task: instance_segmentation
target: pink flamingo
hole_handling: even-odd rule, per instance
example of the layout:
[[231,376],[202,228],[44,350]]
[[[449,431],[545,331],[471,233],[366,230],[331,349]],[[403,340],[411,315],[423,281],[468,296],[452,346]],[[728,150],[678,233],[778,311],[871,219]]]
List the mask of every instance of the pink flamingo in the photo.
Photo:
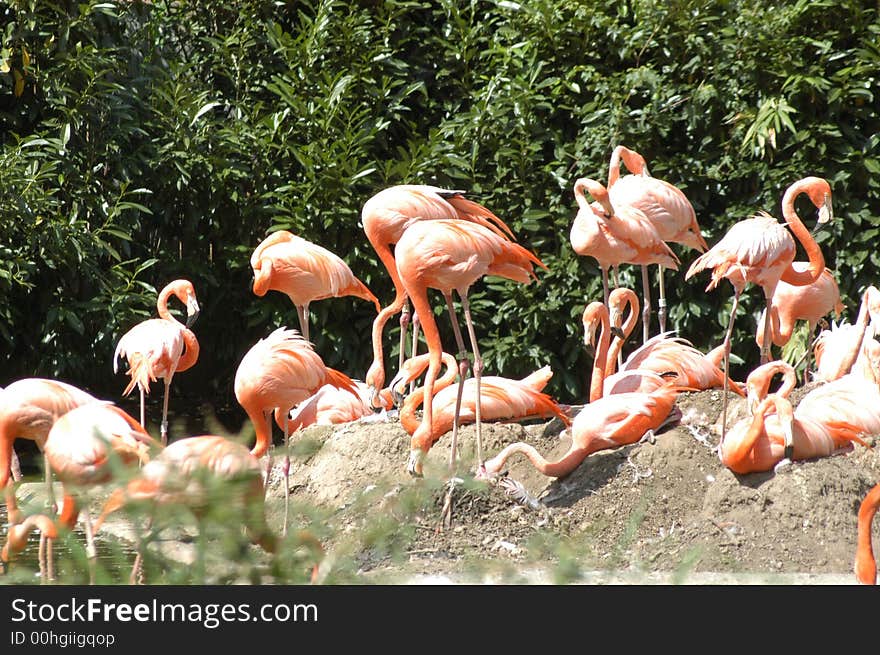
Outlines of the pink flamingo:
[[[478,461],[482,462],[480,385],[483,365],[480,355],[467,296],[470,286],[484,275],[495,275],[526,284],[536,277],[532,266],[546,267],[533,253],[482,225],[454,219],[440,219],[412,223],[403,234],[395,249],[398,273],[405,290],[420,317],[430,359],[424,387],[425,400],[422,423],[412,436],[410,456],[407,468],[412,475],[421,475],[422,461],[430,446],[434,434],[433,409],[434,384],[440,368],[443,350],[437,325],[427,295],[428,288],[440,289],[447,302],[459,351],[460,364],[459,397],[462,393],[467,364],[467,352],[453,307],[452,291],[456,291],[460,298],[474,357],[473,369],[476,382],[476,408],[475,417]],[[451,467],[456,453],[458,424],[457,419],[453,426]]]
[[323,386],[327,384],[346,389],[357,398],[357,393],[354,383],[348,376],[325,365],[310,343],[294,330],[281,327],[272,332],[269,336],[258,341],[242,358],[235,375],[234,390],[237,400],[247,414],[255,429],[255,445],[251,452],[258,458],[265,454],[273,440],[271,422],[273,411],[277,425],[284,431],[285,456],[283,467],[285,510],[283,533],[286,537],[289,512],[289,418],[291,409],[314,394]]
[[[773,345],[781,347],[786,345],[790,339],[797,321],[804,320],[808,322],[811,342],[813,340],[816,327],[825,315],[834,312],[838,317],[843,309],[838,285],[831,271],[827,267],[814,283],[797,286],[780,280],[772,297],[770,310],[771,322],[770,331]],[[767,310],[761,313],[756,332],[756,343],[763,348],[763,343]],[[807,347],[804,381],[808,381],[812,343]],[[808,262],[793,262],[792,267],[799,272],[806,272],[809,266]]]
[[[396,244],[406,229],[415,222],[440,219],[459,219],[479,224],[511,240],[515,240],[511,229],[487,208],[465,197],[465,191],[444,189],[436,186],[406,184],[392,186],[380,191],[366,201],[362,209],[361,220],[366,235],[392,280],[395,290],[395,297],[392,303],[380,311],[373,323],[372,334],[373,360],[364,379],[376,397],[384,386],[385,376],[382,333],[387,322],[392,316],[402,310],[398,369],[402,367],[405,360],[405,340],[410,318],[406,292],[399,276],[392,247]],[[413,334],[414,346],[417,334]]]
[[[517,453],[524,454],[536,469],[544,475],[554,477],[564,477],[576,469],[589,454],[600,450],[618,447],[636,442],[661,427],[669,417],[680,389],[672,380],[650,393],[634,392],[611,394],[589,403],[575,416],[570,429],[572,442],[568,451],[557,461],[548,461],[530,444],[519,442],[509,445],[485,463],[484,468],[479,471],[479,477],[491,479],[500,473],[507,459]],[[607,309],[603,303],[593,302],[588,307],[589,315],[606,316],[603,325],[607,330]],[[594,370],[601,388],[603,373],[602,363],[594,361]]]
[[[580,178],[575,182],[574,193],[579,209],[570,231],[570,242],[577,255],[593,257],[597,261],[602,274],[604,303],[608,304],[609,297],[608,270],[624,263],[646,266],[652,264],[678,271],[679,259],[667,244],[663,241],[654,225],[642,211],[629,205],[612,205],[607,188],[599,182],[588,178]],[[643,293],[650,299],[649,285],[646,272],[643,276]],[[585,191],[596,200],[592,204],[587,201]]]
[[[173,376],[192,367],[196,363],[199,353],[199,343],[190,328],[197,318],[200,310],[192,282],[179,278],[165,286],[158,296],[157,305],[159,317],[143,321],[132,328],[119,339],[113,358],[114,373],[118,373],[118,360],[125,357],[129,366],[127,374],[132,378],[122,394],[126,396],[137,386],[140,392],[140,422],[145,426],[145,404],[144,393],[149,394],[150,384],[160,378],[164,380],[163,414],[160,431],[162,443],[167,444],[169,391]],[[188,312],[185,326],[170,314],[167,304],[172,295],[185,304]]]
[[[666,181],[651,177],[645,160],[640,153],[619,144],[613,151],[609,165],[608,188],[610,201],[614,206],[627,205],[635,208],[644,213],[656,228],[662,240],[681,244],[702,253],[708,249],[696,218],[695,210],[683,191]],[[666,301],[663,269],[661,265],[658,271],[659,290],[658,315],[661,333],[666,331]],[[649,297],[645,295],[645,306],[643,310],[643,342],[649,338],[648,327],[650,319],[651,306]],[[632,174],[620,177],[620,159]],[[643,280],[647,279],[647,265],[642,265]]]
[[306,240],[287,231],[283,230],[270,234],[253,251],[250,261],[254,274],[253,293],[262,298],[269,290],[276,290],[287,295],[296,308],[303,338],[309,341],[309,305],[314,301],[333,297],[354,296],[373,302],[378,313],[381,308],[375,296],[353,273],[349,267],[340,257],[323,247]]
[[[731,334],[740,295],[745,287],[750,282],[762,287],[765,296],[767,313],[771,314],[772,297],[780,280],[796,285],[804,285],[814,283],[825,269],[825,261],[820,248],[798,216],[794,208],[795,198],[805,193],[819,210],[819,224],[827,222],[832,218],[830,186],[826,180],[816,177],[806,177],[787,187],[782,202],[782,209],[785,220],[808,254],[809,264],[806,271],[797,271],[792,265],[796,252],[795,240],[790,233],[769,214],[762,213],[734,224],[717,244],[694,261],[686,273],[685,280],[706,269],[712,269],[711,281],[705,290],[712,290],[724,279],[728,279],[734,288],[733,303],[724,342],[724,369],[726,374],[722,404],[722,441],[726,432],[727,398]],[[770,360],[771,322],[766,321],[760,363],[766,363]]]

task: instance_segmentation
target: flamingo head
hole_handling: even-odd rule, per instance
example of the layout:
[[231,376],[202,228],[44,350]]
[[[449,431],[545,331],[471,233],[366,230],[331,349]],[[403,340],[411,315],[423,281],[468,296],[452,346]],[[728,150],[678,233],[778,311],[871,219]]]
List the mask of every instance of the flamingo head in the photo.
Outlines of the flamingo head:
[[423,463],[425,452],[420,449],[411,449],[407,465],[407,472],[413,477],[423,477]]
[[833,220],[832,195],[830,184],[826,180],[817,177],[815,178],[809,178],[809,184],[807,187],[807,193],[811,201],[818,210],[818,224],[823,224]]
[[369,402],[371,407],[375,409],[382,409],[380,394],[384,383],[385,373],[382,365],[379,361],[374,360],[365,376],[364,380],[368,388],[369,394]]

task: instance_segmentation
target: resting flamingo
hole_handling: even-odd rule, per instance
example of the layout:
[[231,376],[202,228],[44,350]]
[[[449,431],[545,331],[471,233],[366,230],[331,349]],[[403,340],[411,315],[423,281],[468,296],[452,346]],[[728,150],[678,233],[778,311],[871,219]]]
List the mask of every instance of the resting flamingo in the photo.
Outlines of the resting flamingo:
[[88,504],[83,497],[92,487],[118,481],[127,468],[146,463],[161,447],[132,416],[111,403],[99,401],[75,407],[57,419],[49,432],[44,447],[44,452],[51,468],[63,485],[64,498],[59,523],[68,530],[73,529],[81,512],[84,523],[91,577],[93,582],[96,552]]
[[[701,253],[707,250],[708,246],[703,237],[692,205],[682,190],[667,181],[651,177],[645,160],[641,154],[622,145],[617,145],[613,151],[609,165],[608,182],[608,191],[611,204],[616,207],[623,205],[634,207],[644,213],[655,227],[663,241],[682,244]],[[658,312],[660,332],[666,332],[666,300],[663,267],[658,266],[659,293]],[[648,340],[651,307],[650,298],[646,294],[643,312],[643,342]],[[621,159],[631,174],[620,177],[620,165]],[[643,283],[648,278],[647,265],[642,264]]]
[[389,187],[380,191],[367,200],[362,209],[361,220],[366,236],[391,277],[395,290],[395,297],[391,304],[380,311],[373,323],[372,332],[373,360],[365,377],[365,381],[376,397],[385,384],[384,353],[382,343],[382,334],[387,321],[395,314],[402,310],[398,369],[402,367],[406,358],[405,351],[406,331],[410,321],[406,292],[399,276],[392,247],[397,243],[407,227],[419,221],[442,219],[459,219],[479,224],[513,241],[514,234],[505,223],[484,206],[465,197],[465,191],[451,190],[429,185],[402,184]]
[[272,428],[271,423],[273,411],[277,425],[284,431],[285,456],[283,468],[285,511],[282,533],[286,536],[289,511],[289,482],[288,477],[290,464],[288,423],[291,409],[314,394],[326,384],[346,389],[357,398],[357,391],[353,381],[345,374],[326,366],[307,340],[295,330],[282,327],[275,330],[267,337],[258,341],[242,358],[235,375],[234,390],[237,400],[247,414],[255,429],[256,442],[251,454],[258,458],[265,454],[272,441]]
[[358,395],[354,395],[347,389],[342,389],[326,383],[314,394],[294,407],[290,413],[288,430],[292,433],[312,425],[335,425],[363,419],[374,420],[373,416],[381,420],[383,413],[395,408],[390,389],[383,389],[378,396],[382,412],[376,414],[372,405],[372,391],[364,382],[353,380]]
[[867,494],[860,504],[858,515],[857,534],[857,547],[854,568],[855,575],[860,583],[873,586],[877,581],[877,566],[873,551],[871,529],[873,519],[880,507],[880,484],[876,484]]
[[[278,547],[278,539],[267,524],[265,516],[265,490],[259,458],[245,446],[222,436],[214,435],[203,435],[183,438],[172,443],[142,468],[137,475],[124,486],[117,489],[108,497],[94,526],[95,533],[110,514],[130,503],[146,503],[152,506],[182,505],[190,510],[198,522],[200,539],[204,537],[203,522],[206,515],[217,510],[221,502],[223,510],[240,519],[249,540],[268,553],[275,553]],[[138,581],[143,552],[139,548],[130,582]],[[307,532],[301,530],[300,539],[312,546],[318,541]],[[216,493],[219,484],[225,489],[221,501]],[[203,543],[198,552],[202,556],[205,549]]]
[[[698,350],[688,341],[668,332],[657,335],[629,354],[617,373],[613,373],[614,363],[610,350],[604,365],[603,387],[601,391],[591,388],[591,398],[607,393],[638,390],[645,391],[652,390],[657,384],[650,376],[637,375],[636,372],[652,372],[665,377],[673,376],[680,385],[696,390],[702,390],[723,387],[725,382],[723,373],[714,359]],[[630,316],[638,314],[638,299],[630,289],[619,289],[611,294],[609,319],[612,323],[612,329],[620,330],[614,340],[623,343],[631,332],[633,323],[629,321],[622,326],[616,325],[623,313],[623,306],[630,306]],[[590,321],[584,324],[586,335],[594,335],[600,317],[593,315]],[[728,384],[738,395],[745,396],[744,392],[736,382],[729,380]],[[646,387],[633,386],[637,382],[646,382]],[[594,337],[590,336],[589,341],[593,341]],[[611,321],[610,316],[616,317]]]
[[[629,392],[608,395],[587,404],[575,417],[570,428],[572,442],[568,452],[556,461],[548,461],[530,444],[519,442],[509,445],[485,463],[484,468],[479,473],[479,477],[491,479],[499,474],[508,458],[517,453],[523,453],[536,469],[544,475],[559,478],[570,474],[593,452],[634,443],[661,427],[666,421],[673,409],[680,388],[672,381],[667,381],[664,385],[649,393]],[[590,314],[600,315],[607,310],[602,302],[593,302],[588,307]],[[603,373],[601,364],[593,363],[601,387]]]
[[254,273],[253,293],[262,298],[271,289],[287,295],[296,308],[301,332],[304,339],[309,340],[309,305],[314,301],[333,297],[354,296],[372,302],[378,313],[381,308],[375,296],[354,274],[349,267],[340,257],[323,247],[284,230],[280,230],[269,235],[256,247],[251,256],[250,263]]
[[854,365],[863,365],[869,345],[873,340],[880,316],[880,291],[872,285],[866,288],[862,295],[858,316],[854,324],[850,324],[844,321],[838,324],[832,322],[831,329],[823,330],[817,338],[813,347],[816,370],[813,377],[816,381],[828,382],[837,379],[850,372]]
[[[425,400],[422,423],[412,436],[410,456],[407,467],[411,475],[421,476],[422,461],[430,446],[434,433],[432,412],[435,381],[440,367],[443,350],[439,332],[427,294],[429,288],[439,289],[446,299],[459,351],[459,398],[463,390],[464,377],[467,369],[467,352],[454,310],[452,292],[457,292],[461,302],[474,358],[473,368],[478,402],[475,411],[477,458],[482,462],[480,385],[483,365],[480,355],[467,296],[471,285],[485,275],[495,275],[526,284],[536,278],[533,266],[547,267],[533,253],[482,225],[453,219],[414,222],[402,235],[396,246],[396,261],[401,282],[419,316],[430,356],[424,387]],[[456,453],[458,420],[453,425],[451,467]]]
[[[577,255],[594,257],[598,264],[602,275],[604,303],[608,304],[609,294],[608,269],[626,263],[644,266],[655,264],[678,271],[679,259],[667,244],[661,238],[656,228],[641,210],[627,205],[615,205],[611,202],[608,190],[600,182],[587,178],[580,178],[575,182],[574,193],[579,209],[570,231],[570,242]],[[646,274],[643,278],[643,292],[649,299],[650,291]],[[584,192],[592,196],[596,202],[589,203]]]
[[860,425],[846,421],[818,420],[803,413],[794,412],[790,401],[778,394],[770,394],[757,404],[753,417],[742,419],[732,426],[725,439],[720,445],[719,451],[722,462],[733,471],[740,474],[770,470],[783,462],[824,457],[850,450],[853,442],[868,446],[862,438]]
[[[771,324],[770,331],[773,345],[780,347],[784,346],[789,342],[797,321],[804,320],[808,322],[810,338],[806,351],[806,361],[804,377],[804,383],[809,381],[808,376],[811,364],[810,359],[815,329],[824,316],[832,312],[838,317],[843,310],[839,288],[832,272],[826,267],[819,278],[811,284],[796,286],[780,280],[773,295],[770,308]],[[756,343],[762,348],[767,310],[764,308],[759,319],[756,334]],[[799,272],[806,272],[809,266],[808,262],[793,262],[792,267]]]
[[[167,444],[169,392],[173,376],[192,367],[196,363],[199,353],[199,343],[190,328],[197,318],[200,311],[193,284],[185,279],[177,279],[165,286],[158,296],[157,305],[159,317],[143,321],[132,328],[119,339],[113,358],[113,372],[118,373],[118,359],[125,358],[129,366],[127,373],[131,378],[122,395],[127,396],[137,385],[140,393],[140,423],[145,426],[145,396],[150,390],[150,383],[161,377],[164,381],[163,412],[160,430],[162,443]],[[182,324],[169,312],[167,304],[172,295],[185,304],[187,312],[186,326]]]
[[[825,269],[825,261],[820,248],[795,212],[794,201],[798,196],[805,193],[819,210],[818,220],[820,225],[832,219],[831,188],[827,181],[817,177],[804,177],[786,188],[782,201],[783,215],[792,232],[805,249],[809,258],[809,264],[806,271],[795,270],[792,265],[796,252],[795,238],[770,214],[762,213],[734,224],[720,241],[691,264],[685,276],[686,280],[706,269],[712,269],[711,281],[705,290],[712,290],[724,279],[728,279],[734,288],[734,298],[724,342],[724,370],[726,374],[722,404],[722,441],[726,432],[727,400],[731,335],[740,295],[749,282],[762,287],[765,297],[767,313],[771,314],[772,298],[780,279],[797,286],[814,283]],[[771,322],[765,320],[765,332],[761,349],[760,364],[770,361]]]
[[[481,391],[482,419],[492,421],[518,421],[536,418],[549,418],[556,416],[567,426],[571,422],[562,406],[543,391],[553,374],[550,366],[545,366],[521,379],[513,379],[500,376],[484,376],[481,381]],[[475,422],[476,414],[475,379],[469,378],[465,383],[462,398],[458,401],[456,389],[452,386],[457,374],[457,362],[450,353],[442,353],[442,361],[445,367],[445,373],[437,379],[434,389],[433,408],[433,426],[432,445],[452,428],[455,414],[456,402],[460,402],[459,421],[461,425]],[[400,422],[404,429],[412,436],[420,424],[414,413],[424,399],[424,389],[420,387],[407,396],[400,410]],[[407,360],[403,372],[394,378],[389,386],[394,389],[407,384],[419,376],[429,364],[429,356],[424,354]]]

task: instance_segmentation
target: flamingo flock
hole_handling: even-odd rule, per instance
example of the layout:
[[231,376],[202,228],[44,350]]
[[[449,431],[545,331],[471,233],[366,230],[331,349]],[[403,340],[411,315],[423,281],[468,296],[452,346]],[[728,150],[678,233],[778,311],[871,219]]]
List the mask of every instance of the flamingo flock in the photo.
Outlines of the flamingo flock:
[[[723,398],[719,463],[739,475],[782,469],[791,462],[847,453],[880,434],[880,344],[874,339],[880,318],[880,290],[866,288],[855,323],[825,321],[844,312],[838,284],[813,236],[795,210],[795,200],[804,194],[818,211],[817,227],[832,221],[831,185],[812,175],[792,182],[782,197],[783,224],[763,210],[736,223],[711,247],[703,238],[693,206],[680,188],[650,176],[644,156],[620,145],[612,152],[607,184],[582,176],[572,185],[576,208],[568,238],[573,251],[598,263],[603,299],[587,299],[582,317],[584,346],[594,360],[582,408],[563,405],[544,391],[553,373],[548,365],[519,380],[487,374],[467,295],[487,275],[522,284],[540,284],[545,264],[500,217],[459,190],[410,183],[382,189],[364,203],[361,216],[364,233],[394,285],[394,299],[385,307],[337,254],[287,231],[274,232],[256,245],[250,259],[256,298],[275,290],[291,298],[300,330],[278,325],[245,354],[234,373],[234,394],[254,430],[252,448],[220,435],[187,436],[169,441],[167,418],[171,378],[197,364],[200,345],[191,327],[200,310],[192,282],[180,278],[163,287],[157,302],[159,316],[134,326],[120,338],[112,361],[127,360],[129,381],[122,394],[140,389],[140,421],[113,404],[64,382],[34,378],[11,382],[0,394],[0,481],[4,485],[9,524],[1,560],[9,563],[26,545],[29,533],[40,532],[42,572],[51,578],[50,542],[84,516],[89,557],[94,559],[94,533],[111,513],[136,502],[185,504],[199,520],[209,503],[202,475],[220,483],[241,482],[242,527],[252,542],[271,555],[283,547],[289,524],[290,441],[306,426],[366,420],[398,421],[410,439],[404,471],[420,478],[433,445],[450,432],[449,481],[455,480],[460,425],[475,424],[474,477],[493,485],[503,479],[506,462],[520,454],[544,476],[560,478],[571,474],[590,454],[647,440],[680,417],[675,405],[680,394],[718,388]],[[683,263],[670,244],[698,251],[684,275],[685,281],[710,270],[709,293],[727,279],[734,290],[723,343],[705,354],[668,327],[665,270],[678,271]],[[376,311],[371,333],[372,361],[362,380],[327,366],[309,339],[309,303],[348,295],[370,302]],[[33,439],[44,454],[47,484],[56,475],[65,489],[62,507],[25,517],[16,507],[14,440]],[[494,455],[485,453],[481,423],[554,418],[561,421],[571,446],[559,459],[549,460],[528,442],[509,443]],[[731,336],[740,300],[750,283],[761,288],[765,306],[755,334],[761,364],[741,383],[730,378]],[[880,483],[867,494],[858,513],[855,575],[865,585],[877,581],[871,541],[871,522],[880,505]],[[790,395],[799,382],[796,367],[772,356],[772,349],[787,344],[798,321],[806,321],[812,340],[820,323],[825,328],[808,347],[802,380],[817,385],[796,404]],[[284,517],[277,535],[265,517],[264,500],[272,474],[273,422],[281,432]],[[144,397],[160,377],[165,385],[159,440],[147,433]],[[396,374],[386,387],[384,327],[399,312],[401,330]],[[443,344],[429,290],[437,290],[445,301],[455,344]],[[88,513],[88,490],[101,483],[115,486],[94,526]],[[642,299],[619,283],[618,268],[626,263],[641,267]],[[659,266],[658,334],[651,335],[652,302],[648,266]],[[728,392],[745,397],[749,415],[727,426]],[[186,326],[171,315],[166,303],[174,296],[187,306]],[[642,342],[623,357],[624,346],[641,318]],[[443,510],[447,526],[451,505],[451,485]],[[804,248],[808,261],[795,261],[798,243]],[[131,581],[141,580],[139,551]],[[465,322],[467,342],[460,324],[455,295]],[[420,332],[427,351],[418,354]],[[414,333],[407,356],[407,331]],[[777,375],[783,382],[772,392]]]

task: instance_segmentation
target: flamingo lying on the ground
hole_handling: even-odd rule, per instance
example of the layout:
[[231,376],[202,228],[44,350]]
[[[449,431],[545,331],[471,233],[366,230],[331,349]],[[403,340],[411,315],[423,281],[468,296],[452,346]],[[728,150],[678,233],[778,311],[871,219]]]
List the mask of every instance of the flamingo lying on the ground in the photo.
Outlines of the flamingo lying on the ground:
[[[495,421],[520,421],[529,419],[558,417],[567,426],[571,422],[563,407],[543,391],[553,374],[549,366],[545,366],[522,379],[513,379],[500,376],[483,376],[480,389],[484,420]],[[436,381],[433,405],[434,419],[431,445],[452,429],[457,403],[460,404],[459,414],[460,424],[474,423],[476,419],[476,386],[473,378],[466,380],[459,400],[456,386],[452,386],[457,373],[457,362],[451,354],[443,352],[442,359],[446,372]],[[406,397],[399,414],[401,424],[411,436],[420,424],[414,413],[424,398],[424,388],[420,387]],[[428,355],[420,355],[405,362],[404,372],[395,377],[390,386],[394,390],[419,377],[428,365]]]
[[[654,336],[629,355],[617,373],[612,374],[614,363],[612,356],[601,358],[601,352],[597,353],[604,368],[603,389],[600,393],[591,385],[591,401],[600,395],[622,391],[651,390],[657,384],[649,377],[632,375],[634,371],[651,371],[663,377],[675,377],[678,385],[696,390],[720,388],[725,386],[725,377],[716,360],[694,348],[690,342],[669,332]],[[613,315],[616,322],[623,313],[624,305],[630,305],[632,314],[638,314],[638,299],[632,291],[627,289],[616,289],[610,296],[609,302],[610,306],[609,323]],[[586,340],[592,342],[600,316],[594,314],[592,322],[584,321]],[[611,324],[620,334],[614,338],[622,343],[630,335],[626,328],[633,323],[629,321],[622,326]],[[738,395],[745,395],[739,384],[729,379],[728,384]],[[646,383],[647,387],[639,388],[632,385]]]
[[[478,471],[480,477],[491,479],[499,474],[508,458],[517,453],[523,453],[541,474],[554,477],[564,477],[576,469],[588,455],[597,451],[635,443],[664,424],[672,411],[680,388],[674,381],[669,381],[651,393],[631,392],[607,395],[589,403],[575,416],[570,429],[572,441],[568,452],[556,461],[548,461],[530,444],[519,442],[509,445],[485,463],[484,470]],[[601,315],[608,310],[602,302],[593,302],[588,307],[588,313]],[[602,366],[594,361],[594,367],[601,388],[603,374]]]
[[854,365],[863,366],[867,354],[866,349],[880,327],[880,290],[870,285],[863,293],[858,315],[855,323],[851,324],[844,321],[838,324],[832,323],[831,328],[821,332],[813,348],[816,367],[813,377],[815,381],[827,382],[835,380],[850,372]]

